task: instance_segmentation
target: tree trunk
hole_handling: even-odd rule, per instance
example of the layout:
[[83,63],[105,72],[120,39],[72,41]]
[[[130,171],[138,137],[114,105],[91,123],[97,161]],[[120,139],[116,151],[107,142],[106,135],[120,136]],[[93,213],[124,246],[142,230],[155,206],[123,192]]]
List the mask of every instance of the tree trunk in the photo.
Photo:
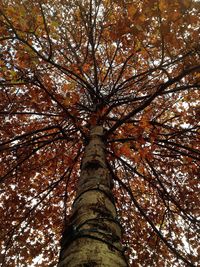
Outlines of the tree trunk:
[[121,239],[121,228],[117,220],[116,208],[114,203],[114,199],[112,193],[112,184],[110,175],[105,158],[105,145],[103,141],[103,126],[96,126],[91,129],[89,144],[86,146],[84,156],[82,162],[80,179],[79,180],[76,198],[73,204],[72,215],[70,221],[70,223],[64,232],[61,242],[61,252],[58,267],[97,266],[114,267],[123,267],[127,266],[120,241]]

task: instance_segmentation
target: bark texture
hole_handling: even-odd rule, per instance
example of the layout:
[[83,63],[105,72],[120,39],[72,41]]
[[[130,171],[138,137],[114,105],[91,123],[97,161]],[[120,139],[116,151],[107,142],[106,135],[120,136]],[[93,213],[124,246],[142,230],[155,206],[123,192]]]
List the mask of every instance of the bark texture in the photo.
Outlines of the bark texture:
[[112,193],[112,186],[110,174],[106,164],[105,155],[105,145],[102,139],[103,137],[103,127],[97,126],[91,129],[89,144],[86,147],[84,156],[82,162],[80,179],[79,180],[76,198],[73,205],[73,209],[70,223],[63,234],[63,237],[61,243],[61,251],[60,260],[58,267],[98,266],[115,267],[123,267],[128,266],[122,251],[122,247],[120,242],[121,238],[121,228],[117,220],[116,209]]

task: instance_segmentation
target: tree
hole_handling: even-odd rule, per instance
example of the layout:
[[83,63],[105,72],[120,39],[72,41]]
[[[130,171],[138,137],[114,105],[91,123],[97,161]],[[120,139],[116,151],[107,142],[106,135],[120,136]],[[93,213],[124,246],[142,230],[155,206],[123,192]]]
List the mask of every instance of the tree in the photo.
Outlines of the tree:
[[[185,0],[147,0],[143,1],[109,0],[60,1],[0,0],[0,55],[1,177],[1,266],[56,266],[59,256],[61,235],[63,237],[61,243],[60,267],[64,256],[74,244],[82,243],[88,249],[100,247],[106,255],[110,251],[113,262],[117,254],[122,260],[123,267],[129,259],[130,266],[197,266],[199,250],[198,241],[199,213],[198,185],[199,163],[199,98],[200,77],[198,27],[199,1]],[[86,266],[95,266],[95,260],[89,257],[87,262],[82,259]],[[73,264],[77,264],[78,255],[72,257]],[[119,225],[123,226],[122,239]],[[77,203],[82,203],[77,213]],[[123,250],[120,244],[120,238],[123,245]]]

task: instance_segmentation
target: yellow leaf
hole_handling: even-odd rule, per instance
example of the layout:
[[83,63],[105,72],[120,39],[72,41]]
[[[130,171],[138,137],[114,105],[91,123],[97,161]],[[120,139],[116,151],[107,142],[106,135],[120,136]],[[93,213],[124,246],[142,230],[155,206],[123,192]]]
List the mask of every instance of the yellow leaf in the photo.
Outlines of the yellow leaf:
[[9,6],[7,9],[7,12],[8,16],[12,17],[16,15],[16,11],[14,7],[13,6]]
[[139,16],[139,20],[142,22],[144,22],[146,18],[144,14],[142,14]]
[[189,8],[191,4],[191,0],[183,0],[183,5],[187,8]]
[[141,42],[138,40],[137,39],[135,46],[135,50],[136,52],[140,51],[141,47]]
[[63,102],[65,106],[69,106],[71,104],[71,100],[70,97],[66,97],[64,101]]
[[136,9],[135,5],[131,4],[132,5],[129,5],[127,9],[129,17],[133,17],[136,13],[137,11],[137,7]]
[[167,4],[165,0],[160,0],[159,3],[159,8],[161,11],[165,11],[167,6]]
[[69,92],[70,90],[70,92],[74,90],[75,88],[75,83],[71,82],[69,83],[63,84],[62,86],[62,90],[65,92]]
[[59,25],[59,22],[55,21],[52,21],[51,24],[51,26],[56,27],[60,26]]

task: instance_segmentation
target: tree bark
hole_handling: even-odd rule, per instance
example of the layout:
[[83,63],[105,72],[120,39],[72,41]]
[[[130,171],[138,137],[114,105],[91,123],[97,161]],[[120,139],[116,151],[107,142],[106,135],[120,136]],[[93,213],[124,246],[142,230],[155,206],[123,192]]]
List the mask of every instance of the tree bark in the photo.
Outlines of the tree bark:
[[105,154],[105,145],[103,141],[103,126],[96,126],[91,129],[89,142],[85,149],[84,156],[82,160],[81,173],[77,190],[76,198],[73,204],[72,214],[70,219],[70,223],[64,232],[61,242],[61,252],[58,267],[96,266],[115,267],[123,267],[128,266],[123,253],[122,247],[120,242],[121,238],[121,227],[117,220],[117,216],[116,209],[112,192],[112,186],[111,177],[106,163]]

